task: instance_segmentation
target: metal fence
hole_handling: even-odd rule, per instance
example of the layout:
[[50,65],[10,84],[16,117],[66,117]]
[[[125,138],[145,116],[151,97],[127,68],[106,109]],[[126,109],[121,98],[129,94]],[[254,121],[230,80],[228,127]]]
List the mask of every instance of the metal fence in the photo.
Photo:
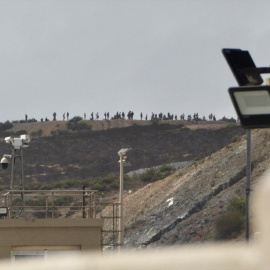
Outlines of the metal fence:
[[119,203],[102,203],[98,196],[98,192],[94,190],[86,190],[11,190],[4,194],[4,198],[0,207],[0,218],[5,219],[38,219],[61,218],[99,218],[104,219],[104,226],[102,232],[102,243],[104,249],[114,249],[118,247],[119,243]]
[[4,198],[0,213],[1,218],[10,218],[8,219],[21,218],[69,218],[73,217],[78,218],[96,218],[100,208],[100,205],[97,199],[97,191],[93,190],[12,190],[4,194]]
[[103,240],[103,246],[104,250],[109,249],[114,249],[118,248],[119,244],[119,229],[120,211],[119,206],[120,208],[120,203],[102,203],[102,209],[100,212],[100,217],[104,219],[104,223],[102,232]]

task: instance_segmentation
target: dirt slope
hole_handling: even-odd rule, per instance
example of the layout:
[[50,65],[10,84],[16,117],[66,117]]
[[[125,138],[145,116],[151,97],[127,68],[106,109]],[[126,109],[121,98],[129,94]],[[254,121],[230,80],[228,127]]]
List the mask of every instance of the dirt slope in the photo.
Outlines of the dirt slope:
[[[232,199],[238,196],[245,196],[246,140],[244,135],[240,142],[233,143],[192,166],[178,171],[172,176],[154,183],[149,184],[143,188],[132,194],[126,194],[124,203],[125,207],[125,245],[128,247],[137,247],[141,246],[152,247],[160,247],[166,245],[180,244],[206,241],[212,238],[216,218],[225,211],[226,207]],[[269,167],[270,149],[270,130],[254,130],[252,133],[252,188],[255,189],[257,181],[264,171]]]

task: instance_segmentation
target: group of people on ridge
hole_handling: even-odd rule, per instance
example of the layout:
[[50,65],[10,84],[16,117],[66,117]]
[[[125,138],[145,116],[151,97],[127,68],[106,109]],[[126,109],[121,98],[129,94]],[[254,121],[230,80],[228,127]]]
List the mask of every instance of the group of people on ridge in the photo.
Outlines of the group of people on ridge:
[[[182,121],[186,120],[190,121],[195,120],[206,120],[205,115],[201,118],[200,118],[198,113],[194,113],[193,116],[190,114],[186,116],[183,112],[178,118],[178,114],[172,114],[168,112],[167,114],[160,113],[158,114],[152,112],[151,116],[149,120],[156,120],[154,119],[161,120],[182,120]],[[127,115],[123,112],[118,112],[110,118],[110,113],[105,111],[104,116],[104,120],[122,119],[133,120],[134,118],[134,112],[130,110],[127,114]],[[90,120],[99,120],[99,116],[100,117],[98,112],[94,115],[93,111],[90,116]],[[69,112],[65,113],[63,113],[63,121],[69,121]],[[208,120],[212,121],[216,121],[216,117],[212,113],[208,115]],[[148,114],[144,115],[141,111],[140,116],[140,120],[148,120]],[[53,121],[57,121],[56,117],[57,115],[55,111],[53,114]],[[49,121],[49,120],[46,116],[45,120],[41,117],[41,122],[45,121]],[[87,120],[87,116],[85,112],[83,117],[84,118],[82,119]],[[28,119],[28,118],[27,114],[25,114],[25,120],[27,123]]]

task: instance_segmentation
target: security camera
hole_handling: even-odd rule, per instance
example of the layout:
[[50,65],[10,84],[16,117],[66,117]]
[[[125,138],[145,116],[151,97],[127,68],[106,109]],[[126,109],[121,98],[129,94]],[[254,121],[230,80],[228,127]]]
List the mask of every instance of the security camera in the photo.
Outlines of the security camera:
[[126,166],[131,166],[131,164],[128,158],[126,157],[128,156],[123,156],[123,165]]
[[25,134],[26,135],[21,135],[20,138],[15,138],[11,136],[10,137],[6,137],[5,139],[6,143],[9,143],[13,145],[15,149],[20,149],[22,147],[28,147],[29,144],[31,140],[30,136]]
[[14,140],[15,139],[11,136],[5,138],[6,143],[12,143]]
[[0,162],[2,167],[2,169],[7,169],[8,168],[8,164],[9,162],[7,158],[5,157],[3,157]]
[[118,153],[119,156],[123,156],[127,154],[127,152],[128,152],[132,149],[130,148],[125,148],[121,149]]
[[23,147],[28,147],[29,143],[30,143],[31,139],[30,135],[24,134],[25,135],[21,135],[20,138],[22,142],[23,146],[22,144]]

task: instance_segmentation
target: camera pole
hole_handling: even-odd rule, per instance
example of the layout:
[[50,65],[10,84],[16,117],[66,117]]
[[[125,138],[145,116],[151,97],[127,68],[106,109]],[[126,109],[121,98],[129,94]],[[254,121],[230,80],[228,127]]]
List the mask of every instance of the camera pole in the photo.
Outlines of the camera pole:
[[249,241],[250,237],[250,191],[251,173],[251,129],[247,129],[247,156],[246,175],[246,241]]
[[13,146],[12,150],[11,161],[12,165],[11,163],[11,180],[10,185],[10,189],[11,191],[13,187],[14,177],[14,171],[15,155],[15,150]]
[[119,252],[122,248],[123,250],[123,245],[124,241],[123,236],[124,231],[123,220],[123,156],[121,153],[119,162],[120,164],[120,183],[119,200],[119,205],[120,209],[119,214],[119,244],[118,248]]

